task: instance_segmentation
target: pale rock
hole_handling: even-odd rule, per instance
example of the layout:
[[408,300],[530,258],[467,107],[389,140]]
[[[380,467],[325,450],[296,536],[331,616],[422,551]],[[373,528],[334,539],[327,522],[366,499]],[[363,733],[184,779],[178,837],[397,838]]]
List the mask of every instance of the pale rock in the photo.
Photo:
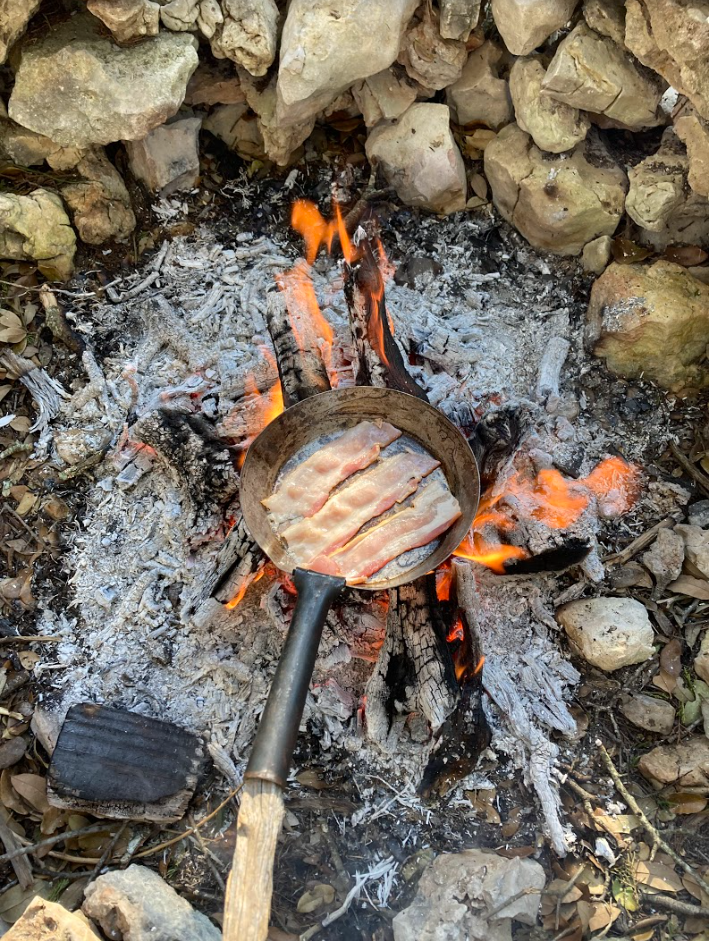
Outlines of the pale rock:
[[99,426],[95,426],[84,429],[74,428],[55,431],[53,437],[54,450],[61,460],[70,466],[74,466],[84,460],[99,449],[105,436],[105,430]]
[[646,568],[653,574],[658,587],[661,591],[671,582],[678,578],[681,573],[685,555],[685,545],[684,540],[679,530],[664,528],[658,531],[656,538],[650,549],[643,554],[642,561]]
[[360,108],[350,88],[338,95],[325,109],[317,115],[316,123],[329,123],[333,121],[342,120],[363,115]]
[[703,118],[709,121],[709,0],[636,0],[627,0],[625,44],[641,62],[659,73],[678,91],[687,96]]
[[367,127],[372,127],[381,120],[397,118],[417,99],[418,90],[406,77],[398,74],[395,70],[390,68],[354,84],[351,90],[357,104],[360,109]]
[[70,912],[60,904],[46,900],[37,896],[30,903],[21,916],[3,937],[5,941],[97,941],[97,936],[87,921],[79,914]]
[[581,21],[559,45],[546,73],[542,87],[552,97],[573,107],[601,115],[618,125],[635,130],[655,126],[663,120],[658,117],[658,105],[664,89],[659,81],[640,69],[622,48],[606,37],[599,35]]
[[303,122],[318,114],[343,91],[355,83],[387,68],[397,59],[404,31],[417,5],[417,0],[388,0],[387,4],[373,3],[369,0],[291,0],[281,36],[278,78],[278,119],[282,124]]
[[122,140],[140,139],[175,113],[184,99],[187,83],[198,62],[196,39],[188,34],[163,31],[159,35],[132,46],[121,48],[100,33],[101,26],[93,16],[79,15],[65,22],[33,44],[24,48],[9,105],[9,115],[14,121],[51,139],[61,146],[82,147]]
[[221,933],[206,916],[195,910],[153,871],[143,866],[133,864],[124,870],[114,870],[100,876],[86,887],[83,911],[89,918],[98,923],[108,938],[121,938],[125,941],[221,941]]
[[503,57],[503,51],[489,40],[472,52],[465,63],[460,78],[447,89],[447,100],[455,120],[460,125],[480,123],[496,130],[514,120],[509,84],[498,76],[498,68]]
[[40,187],[27,196],[10,193],[0,193],[0,258],[37,262],[39,269],[49,277],[67,280],[73,272],[73,260],[76,249],[76,237],[61,200],[57,195]]
[[[394,941],[511,941],[511,920],[530,925],[536,924],[542,889],[546,881],[543,868],[535,860],[518,858],[507,859],[489,850],[472,849],[453,854],[443,854],[437,857],[421,876],[414,901],[393,919]],[[514,900],[505,906],[506,899]]]
[[197,26],[201,33],[210,41],[224,21],[224,17],[218,0],[201,0],[197,20]]
[[282,126],[277,118],[277,79],[274,75],[267,86],[261,90],[250,76],[242,72],[241,81],[248,104],[256,114],[258,129],[262,139],[265,156],[280,166],[286,166],[297,149],[311,134],[315,124],[315,116],[301,123]]
[[589,242],[584,246],[582,254],[582,262],[583,270],[588,273],[600,274],[607,266],[611,258],[612,244],[612,238],[609,236],[601,236]]
[[595,355],[605,359],[607,367],[616,374],[629,379],[644,378],[677,393],[705,388],[709,383],[709,373],[704,364],[706,347],[709,342],[709,287],[691,276],[684,267],[662,260],[649,266],[611,264],[592,287],[587,312],[586,341]]
[[563,255],[578,255],[587,243],[601,236],[613,234],[623,213],[627,180],[626,175],[610,156],[601,141],[593,131],[571,151],[561,156],[551,157],[538,149],[530,138],[516,124],[506,126],[485,149],[484,158],[485,173],[492,190],[493,200],[500,213],[536,248]]
[[221,140],[244,160],[263,159],[265,155],[263,138],[257,121],[254,115],[250,114],[248,107],[245,102],[241,104],[225,105],[215,108],[209,116],[203,121],[203,129],[213,134]]
[[160,4],[151,0],[87,0],[87,10],[101,20],[111,32],[117,43],[130,43],[143,38],[158,35],[160,20]]
[[692,504],[688,509],[689,524],[703,528],[709,528],[709,499],[702,499]]
[[67,148],[62,147],[43,135],[38,134],[11,121],[7,120],[0,122],[0,153],[11,162],[25,167],[39,166],[47,162],[54,170],[71,170],[79,161],[86,151],[85,149]]
[[199,0],[169,0],[161,5],[160,12],[161,21],[166,28],[178,32],[191,30],[195,28],[199,12]]
[[633,599],[607,597],[572,601],[559,608],[556,613],[557,620],[564,628],[573,649],[594,666],[605,671],[611,671],[648,660],[654,653],[653,643],[654,635],[647,611],[642,603]]
[[450,114],[447,105],[428,103],[415,103],[395,122],[382,122],[370,132],[366,145],[366,153],[371,164],[380,166],[387,180],[395,189],[399,197],[405,204],[441,213],[460,211],[465,207],[467,184],[463,160],[450,129]]
[[638,693],[625,696],[620,707],[621,711],[628,721],[640,728],[664,736],[670,735],[673,729],[675,720],[675,710],[671,703],[648,695]]
[[92,245],[99,245],[109,240],[123,241],[134,231],[136,223],[129,194],[121,176],[102,150],[91,150],[74,167],[83,180],[61,185],[61,193],[72,214],[74,224],[82,241]]
[[704,735],[691,735],[680,744],[658,746],[640,757],[637,770],[658,790],[671,785],[678,785],[683,793],[697,794],[709,797],[709,739]]
[[472,31],[477,25],[480,13],[481,0],[440,0],[439,4],[440,10],[440,33],[443,38],[460,40],[466,42]]
[[443,38],[440,33],[437,17],[431,12],[431,7],[425,6],[422,21],[409,27],[404,36],[398,62],[403,65],[412,80],[431,90],[440,90],[456,82],[459,78],[467,57],[465,42]]
[[611,39],[620,46],[624,46],[625,28],[625,11],[623,0],[584,0],[583,7],[583,15],[588,26],[596,32]]
[[515,56],[526,56],[535,49],[554,32],[564,26],[569,20],[579,0],[492,0],[492,15],[506,47]]
[[132,174],[152,191],[167,196],[179,191],[193,189],[199,174],[199,133],[202,122],[202,117],[179,115],[152,131],[142,140],[125,142]]
[[695,525],[679,524],[675,526],[675,531],[683,540],[687,560],[693,564],[709,580],[709,531]]
[[697,676],[705,682],[709,684],[709,629],[703,633],[699,650],[694,660],[694,669]]
[[192,106],[201,105],[212,106],[218,104],[237,104],[245,101],[245,95],[233,64],[223,59],[217,66],[205,63],[200,64],[188,83],[185,100],[185,104]]
[[683,113],[674,120],[674,128],[677,135],[686,146],[689,163],[688,182],[691,188],[700,196],[709,197],[709,121],[702,120],[692,108],[683,109]]
[[245,69],[253,76],[264,76],[274,61],[277,49],[277,37],[279,12],[274,0],[222,0],[221,14],[223,22],[213,29],[210,39],[212,51],[217,58],[228,58]]
[[39,8],[41,0],[3,0],[0,4],[0,64],[5,62],[9,49],[25,31],[30,20]]
[[510,71],[509,87],[518,126],[530,135],[539,149],[553,153],[561,153],[571,149],[586,137],[590,126],[589,118],[577,109],[556,100],[541,90],[546,70],[538,58],[518,58]]

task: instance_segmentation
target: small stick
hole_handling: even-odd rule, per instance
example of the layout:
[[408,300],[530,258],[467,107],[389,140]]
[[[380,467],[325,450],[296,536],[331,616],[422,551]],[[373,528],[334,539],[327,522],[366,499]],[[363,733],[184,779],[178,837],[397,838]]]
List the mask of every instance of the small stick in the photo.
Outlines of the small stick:
[[61,637],[48,635],[15,635],[13,636],[6,636],[0,637],[0,644],[17,642],[23,643],[43,642],[41,643],[57,642],[61,642]]
[[674,442],[670,442],[670,450],[676,460],[686,472],[697,484],[706,496],[709,496],[709,478],[690,461],[687,457],[677,446]]
[[634,540],[621,551],[606,557],[602,560],[605,564],[625,564],[639,552],[653,542],[661,529],[669,528],[674,525],[676,521],[673,518],[669,517],[649,529]]
[[0,856],[0,863],[10,861],[16,858],[28,855],[39,849],[81,836],[92,834],[110,829],[111,823],[109,820],[101,824],[95,824],[72,831],[68,831],[50,836],[39,842],[16,848]]
[[243,785],[239,785],[238,787],[233,789],[223,801],[209,814],[194,824],[194,826],[182,832],[172,839],[148,848],[135,855],[135,858],[144,858],[171,846],[190,836],[211,819],[242,789]]
[[[654,904],[673,912],[689,916],[706,918],[709,917],[709,908],[682,901],[660,893],[656,893],[642,885],[638,885],[643,897]],[[697,878],[695,873],[693,878]]]
[[216,858],[212,852],[205,843],[200,832],[195,826],[192,816],[190,815],[188,819],[193,830],[190,839],[200,848],[211,871],[221,890],[226,892],[226,884],[216,864]]
[[112,837],[90,875],[90,879],[93,880],[100,874],[101,870],[110,858],[120,838],[128,825],[127,819],[120,827]]
[[[694,879],[702,890],[709,895],[709,883],[666,842],[644,813],[633,795],[629,792],[604,745],[597,739],[596,744],[599,749],[603,761],[611,777],[616,788],[631,809],[640,819],[644,829],[651,837],[655,846],[660,848],[666,853],[689,875]],[[709,914],[709,910],[703,909],[707,914]]]
[[34,444],[30,442],[21,442],[17,441],[0,452],[0,460],[3,460],[14,455],[14,454],[22,452],[30,452],[33,450]]

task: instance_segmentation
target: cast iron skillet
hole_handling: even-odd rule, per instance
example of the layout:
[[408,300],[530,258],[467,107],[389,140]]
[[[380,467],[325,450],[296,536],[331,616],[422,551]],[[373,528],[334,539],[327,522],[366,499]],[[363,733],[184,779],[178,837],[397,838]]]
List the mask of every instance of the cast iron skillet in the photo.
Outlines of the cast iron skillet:
[[439,410],[414,396],[388,389],[353,387],[315,395],[291,407],[271,422],[251,444],[241,473],[241,507],[248,530],[276,566],[292,574],[298,593],[295,611],[248,762],[239,815],[233,866],[226,892],[223,934],[224,941],[263,941],[267,937],[272,887],[273,861],[283,813],[283,792],[324,624],[330,605],[346,584],[344,579],[297,568],[272,528],[261,501],[273,493],[281,467],[306,444],[365,420],[385,420],[398,428],[439,461],[449,487],[461,506],[462,514],[431,551],[414,566],[385,579],[376,574],[356,588],[375,591],[390,588],[413,580],[439,566],[462,541],[473,521],[479,501],[479,473],[473,453],[458,429]]

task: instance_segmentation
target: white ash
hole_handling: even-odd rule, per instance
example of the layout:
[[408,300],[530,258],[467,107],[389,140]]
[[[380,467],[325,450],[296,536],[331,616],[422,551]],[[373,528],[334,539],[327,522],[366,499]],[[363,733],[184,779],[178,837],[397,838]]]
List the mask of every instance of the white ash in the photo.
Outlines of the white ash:
[[[285,232],[277,242],[241,234],[235,249],[226,248],[204,227],[191,238],[174,240],[165,253],[157,276],[149,264],[117,296],[148,283],[126,302],[85,305],[75,311],[77,327],[96,347],[83,358],[89,380],[63,408],[53,430],[105,428],[114,442],[88,493],[85,513],[72,538],[67,559],[74,599],[71,613],[60,612],[49,602],[40,619],[40,631],[62,637],[37,669],[51,679],[57,713],[82,700],[95,700],[169,719],[205,735],[220,756],[222,772],[233,779],[248,750],[282,643],[292,599],[268,576],[251,588],[243,602],[230,612],[214,600],[193,623],[182,620],[180,596],[194,588],[212,567],[219,543],[205,532],[196,546],[193,506],[159,457],[127,473],[136,446],[126,440],[126,425],[164,402],[223,422],[243,388],[246,375],[264,366],[264,347],[271,347],[263,315],[275,273],[291,266],[298,253],[296,238]],[[580,445],[585,451],[580,473],[587,473],[613,442],[610,434],[584,415],[569,388],[569,377],[587,368],[577,308],[559,279],[539,277],[550,270],[530,252],[517,252],[530,270],[525,278],[480,270],[480,255],[466,238],[475,239],[479,224],[463,214],[451,222],[421,220],[421,231],[432,239],[445,272],[417,290],[389,283],[386,297],[398,341],[415,348],[425,365],[412,369],[435,403],[453,415],[461,406],[482,411],[486,401],[527,403],[534,417],[534,447],[557,458],[571,458]],[[555,578],[503,579],[480,570],[481,619],[491,678],[503,671],[517,683],[518,700],[532,733],[547,743],[549,731],[571,732],[574,724],[563,702],[577,678],[550,635],[546,606],[559,591]],[[365,741],[359,704],[384,632],[385,612],[375,596],[330,614],[304,719],[321,734],[323,750],[339,745],[400,781],[419,780],[428,749],[415,743],[395,756],[380,754]],[[341,275],[333,261],[321,256],[314,265],[313,278],[321,306],[345,350],[350,344]],[[495,721],[495,746],[511,755],[521,768],[529,764],[529,751],[504,714]],[[569,351],[564,373],[544,379],[538,402],[539,370],[550,344]],[[554,795],[538,769],[531,777],[551,818],[555,820]],[[626,454],[640,456],[647,442],[639,436],[621,441]],[[400,241],[387,247],[391,255],[407,251],[406,236],[389,233]],[[549,744],[546,775],[554,769],[554,747]],[[585,527],[592,534],[598,526],[594,517]],[[95,349],[110,348],[101,360]]]

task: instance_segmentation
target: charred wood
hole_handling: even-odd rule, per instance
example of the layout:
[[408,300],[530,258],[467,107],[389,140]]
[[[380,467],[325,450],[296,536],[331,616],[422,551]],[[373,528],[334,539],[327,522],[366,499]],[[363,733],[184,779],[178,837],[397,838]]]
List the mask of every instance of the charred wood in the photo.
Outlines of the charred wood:
[[328,391],[330,387],[327,371],[310,322],[308,311],[302,309],[304,300],[294,286],[285,283],[282,292],[269,294],[266,311],[266,322],[275,349],[285,408],[316,393]]
[[526,409],[509,407],[486,412],[476,425],[469,438],[469,442],[477,461],[481,479],[481,486],[484,490],[495,482],[503,465],[516,451],[530,424],[530,415]]

